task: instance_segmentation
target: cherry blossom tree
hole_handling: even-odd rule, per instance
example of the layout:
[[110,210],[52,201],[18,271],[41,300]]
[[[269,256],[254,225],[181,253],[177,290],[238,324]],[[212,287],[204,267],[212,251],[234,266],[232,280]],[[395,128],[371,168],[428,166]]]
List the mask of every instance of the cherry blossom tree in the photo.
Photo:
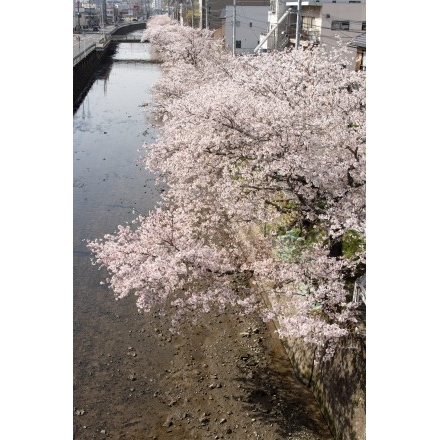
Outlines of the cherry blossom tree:
[[189,90],[201,83],[207,78],[212,75],[216,76],[218,69],[214,66],[218,66],[222,57],[227,56],[221,49],[221,41],[213,39],[213,31],[206,29],[195,29],[186,26],[182,26],[175,20],[165,15],[155,15],[149,20],[148,25],[142,36],[141,41],[148,41],[153,44],[162,62],[162,69],[165,74],[155,85],[155,98],[158,112],[166,113],[166,104],[175,98],[179,98]]
[[145,166],[166,182],[168,189],[156,210],[133,220],[133,225],[119,226],[119,231],[88,243],[94,255],[93,262],[108,270],[107,283],[119,299],[134,292],[140,310],[148,311],[155,305],[172,314],[175,329],[183,317],[193,317],[214,307],[221,311],[239,308],[243,313],[258,312],[266,319],[278,319],[280,336],[300,337],[331,354],[335,340],[350,333],[356,320],[356,311],[351,299],[352,282],[365,271],[365,197],[366,95],[365,74],[345,68],[352,62],[344,46],[331,49],[320,47],[306,50],[277,52],[259,56],[232,56],[221,51],[210,33],[181,26],[167,17],[154,16],[143,36],[159,48],[164,65],[164,73],[156,88],[155,98],[159,114],[167,118],[159,139],[153,145],[146,145]]

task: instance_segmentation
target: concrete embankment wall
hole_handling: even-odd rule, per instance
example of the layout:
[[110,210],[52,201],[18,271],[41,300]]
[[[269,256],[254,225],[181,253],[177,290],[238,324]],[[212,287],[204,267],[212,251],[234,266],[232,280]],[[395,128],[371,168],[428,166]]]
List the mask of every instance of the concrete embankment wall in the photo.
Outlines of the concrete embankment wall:
[[75,108],[82,97],[89,89],[93,82],[93,79],[103,59],[108,56],[109,51],[111,51],[112,45],[111,45],[104,51],[92,51],[89,55],[73,67],[73,103]]
[[[311,388],[316,399],[323,413],[336,440],[366,440],[366,356],[365,333],[343,339],[330,361],[324,362],[320,359],[316,359],[314,349],[298,339],[290,338],[282,341],[289,356],[296,375],[304,383]],[[315,359],[317,364],[313,364]]]
[[[106,49],[102,51],[94,51],[90,54],[73,68],[73,104],[75,109],[81,100],[81,98],[89,89],[93,82],[94,75],[95,75],[101,62],[113,52],[117,43],[110,43]],[[147,27],[145,23],[134,23],[127,26],[122,26],[114,31],[111,35],[126,35],[131,32],[139,30],[143,30]]]
[[[336,440],[366,440],[366,309],[364,305],[358,309],[359,315],[358,332],[352,336],[341,339],[333,357],[330,361],[324,362],[315,354],[314,347],[304,343],[302,339],[296,338],[286,338],[281,340],[290,359],[294,373],[303,383],[311,389],[333,435]],[[245,232],[245,240],[252,242],[257,231],[250,230]],[[262,298],[267,307],[272,308],[269,298],[263,294]],[[274,319],[274,326],[279,330],[279,323]]]

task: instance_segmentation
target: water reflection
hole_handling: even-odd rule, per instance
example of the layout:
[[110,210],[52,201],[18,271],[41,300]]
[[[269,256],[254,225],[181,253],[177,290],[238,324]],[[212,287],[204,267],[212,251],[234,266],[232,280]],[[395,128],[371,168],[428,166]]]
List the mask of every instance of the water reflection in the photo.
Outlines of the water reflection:
[[[140,406],[151,413],[155,408],[149,395],[145,395],[134,404],[125,400],[126,393],[127,373],[122,366],[129,335],[145,324],[144,318],[137,315],[134,301],[116,302],[108,289],[100,284],[105,275],[91,264],[85,240],[100,238],[115,231],[118,225],[131,222],[137,215],[133,214],[133,208],[146,213],[154,207],[159,197],[159,190],[155,185],[155,176],[145,170],[141,161],[144,142],[151,143],[158,134],[158,129],[151,124],[150,104],[152,100],[151,88],[160,76],[160,66],[149,62],[151,58],[150,48],[148,43],[119,44],[115,57],[119,58],[117,63],[112,60],[102,67],[79,107],[73,114],[73,344],[74,406],[79,413],[74,413],[74,439],[91,438],[89,430],[124,426],[121,417],[134,417]],[[155,347],[159,356],[169,362],[168,348]],[[146,372],[151,366],[137,360],[140,369]],[[139,57],[139,62],[132,61]]]
[[154,177],[146,172],[139,160],[143,153],[142,146],[143,142],[152,142],[157,133],[156,128],[151,126],[150,106],[144,105],[151,102],[151,87],[160,76],[160,68],[157,64],[124,62],[125,57],[131,61],[142,53],[144,61],[151,60],[150,45],[146,43],[125,43],[119,45],[117,52],[118,62],[105,66],[96,79],[73,118],[74,174],[74,242],[80,246],[82,238],[94,238],[108,232],[113,232],[118,225],[132,219],[132,215],[127,215],[127,206],[135,207],[142,212],[147,212],[152,209],[157,199],[157,190],[154,185]]

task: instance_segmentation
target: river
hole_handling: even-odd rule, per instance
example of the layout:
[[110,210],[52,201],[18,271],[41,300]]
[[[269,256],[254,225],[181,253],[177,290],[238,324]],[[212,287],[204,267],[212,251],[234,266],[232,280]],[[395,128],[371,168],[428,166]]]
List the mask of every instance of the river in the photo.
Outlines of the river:
[[[73,283],[74,391],[74,438],[88,438],[112,426],[108,421],[108,416],[118,426],[118,417],[123,414],[119,427],[131,413],[123,407],[131,402],[123,403],[130,393],[127,378],[131,370],[127,372],[125,353],[130,345],[125,342],[135,330],[133,324],[137,320],[142,321],[132,301],[115,301],[107,288],[99,284],[103,276],[90,261],[90,254],[86,247],[85,239],[94,239],[116,230],[117,226],[134,219],[133,208],[141,212],[148,212],[158,199],[159,190],[154,183],[154,175],[148,173],[139,161],[143,142],[151,142],[157,133],[152,124],[149,107],[144,105],[151,103],[151,87],[161,74],[159,64],[151,63],[152,57],[149,45],[136,43],[120,43],[111,63],[102,69],[73,117],[73,242],[74,262]],[[107,410],[109,414],[102,413],[102,408]],[[165,352],[163,358],[168,359]]]
[[[146,43],[120,43],[110,63],[103,67],[73,117],[73,439],[111,438],[116,439],[152,439],[175,438],[183,440],[213,438],[282,440],[287,439],[328,439],[332,438],[309,390],[293,377],[288,359],[279,341],[255,318],[207,316],[206,321],[187,329],[189,333],[171,336],[167,331],[168,324],[158,314],[144,315],[136,310],[134,297],[116,301],[106,286],[100,284],[106,275],[91,263],[85,240],[98,238],[115,231],[118,225],[134,220],[133,209],[145,213],[154,207],[162,189],[155,186],[154,175],[146,171],[139,160],[143,153],[142,144],[153,142],[159,131],[151,114],[151,87],[160,76],[160,65],[154,62],[152,47]],[[250,329],[252,334],[245,338],[239,335]]]

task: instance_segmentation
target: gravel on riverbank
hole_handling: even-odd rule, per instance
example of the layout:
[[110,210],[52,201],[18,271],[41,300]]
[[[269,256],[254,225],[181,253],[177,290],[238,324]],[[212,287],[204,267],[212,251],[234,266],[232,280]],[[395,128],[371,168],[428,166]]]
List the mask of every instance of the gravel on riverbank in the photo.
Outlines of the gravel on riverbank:
[[182,439],[255,439],[274,440],[289,439],[316,440],[333,439],[311,392],[293,375],[290,362],[280,341],[274,333],[274,326],[265,324],[256,317],[243,317],[230,313],[224,314],[208,313],[197,325],[185,324],[180,335],[170,335],[168,320],[157,313],[144,315],[137,312],[132,297],[116,302],[105,288],[100,288],[95,295],[78,293],[74,318],[74,405],[73,419],[74,439]]

